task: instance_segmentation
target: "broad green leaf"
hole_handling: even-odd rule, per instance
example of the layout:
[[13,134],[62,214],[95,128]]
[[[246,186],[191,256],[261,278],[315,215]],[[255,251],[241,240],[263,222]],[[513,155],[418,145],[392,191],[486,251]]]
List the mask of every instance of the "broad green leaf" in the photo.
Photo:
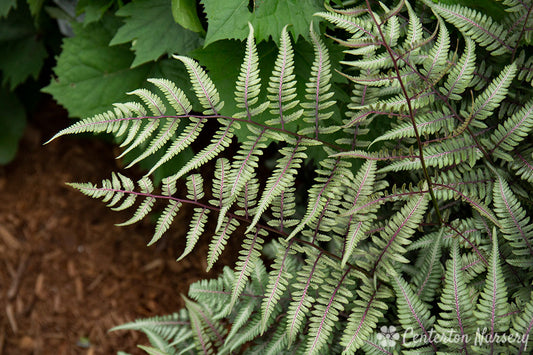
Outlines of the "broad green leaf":
[[203,29],[198,17],[196,9],[196,4],[195,0],[172,0],[172,14],[175,21],[180,25],[186,29],[190,30],[194,32],[203,32]]
[[323,10],[322,1],[316,0],[270,0],[256,1],[252,13],[248,8],[249,0],[227,0],[223,1],[211,0],[202,0],[209,23],[205,45],[224,39],[245,39],[248,34],[248,21],[252,24],[255,30],[257,42],[271,38],[278,43],[284,25],[290,24],[289,31],[293,34],[293,38],[298,38],[300,35],[307,38],[311,21],[314,13]]
[[0,71],[3,77],[2,84],[7,85],[12,89],[14,88],[31,76],[36,79],[40,72],[47,54],[45,47],[36,30],[32,18],[26,5],[24,4],[15,11],[11,11],[8,17],[0,20]]
[[76,15],[84,14],[83,22],[85,26],[91,23],[101,20],[105,13],[113,4],[116,0],[80,0],[76,7]]
[[209,23],[206,36],[205,45],[206,46],[216,41],[224,39],[245,39],[248,33],[248,27],[247,23],[251,20],[251,14],[248,9],[249,0],[227,0],[223,1],[211,0],[203,0],[200,2],[204,5],[204,9]]
[[65,39],[63,43],[63,50],[58,59],[54,72],[56,77],[43,91],[52,94],[56,100],[68,110],[71,117],[87,117],[108,110],[113,103],[132,100],[126,93],[146,85],[146,79],[150,77],[165,77],[175,82],[179,87],[188,88],[188,78],[184,68],[177,61],[168,59],[156,63],[148,64],[129,69],[133,59],[133,55],[126,46],[107,46],[120,24],[116,18],[104,17],[102,22],[90,24],[84,27],[81,23],[73,23],[75,37]]
[[42,6],[45,0],[27,0],[32,16],[37,17],[38,17],[39,14],[42,8]]
[[17,4],[17,0],[4,0],[0,1],[0,18],[7,16],[12,8],[16,8]]
[[163,55],[168,54],[186,54],[192,50],[200,46],[202,41],[198,34],[185,29],[175,22],[172,16],[169,2],[166,0],[140,0],[128,4],[115,13],[118,16],[125,17],[124,24],[117,32],[109,44],[114,45],[132,42],[132,48],[135,53],[135,58],[131,66],[132,68],[153,60],[156,60]]
[[19,140],[23,134],[26,123],[26,118],[23,106],[14,94],[0,87],[0,106],[2,109],[0,115],[0,165],[9,163],[15,156],[17,149]]

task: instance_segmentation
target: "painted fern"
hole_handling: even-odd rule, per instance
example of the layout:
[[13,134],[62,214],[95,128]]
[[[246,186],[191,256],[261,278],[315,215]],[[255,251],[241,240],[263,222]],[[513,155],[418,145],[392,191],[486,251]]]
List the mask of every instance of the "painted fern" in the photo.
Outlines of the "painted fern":
[[[233,94],[237,112],[227,115],[217,84],[209,76],[209,70],[188,57],[175,56],[187,68],[195,97],[187,97],[182,89],[166,79],[150,79],[151,88],[132,91],[135,101],[117,104],[107,112],[81,120],[53,137],[87,132],[112,134],[126,155],[143,148],[129,166],[156,156],[148,173],[137,182],[118,171],[100,183],[70,183],[88,196],[101,199],[113,210],[133,209],[132,217],[121,225],[135,223],[159,211],[150,245],[173,234],[176,216],[183,210],[192,211],[185,233],[186,245],[179,259],[196,256],[198,238],[208,238],[207,267],[212,269],[231,237],[242,244],[234,269],[227,267],[217,280],[203,280],[191,286],[184,310],[176,315],[137,321],[114,329],[139,329],[147,334],[152,346],[144,347],[148,353],[306,353],[387,354],[398,353],[529,353],[531,345],[532,311],[533,232],[531,195],[533,182],[531,73],[531,1],[507,0],[498,5],[506,9],[499,20],[459,2],[361,1],[353,8],[330,8],[315,15],[325,23],[327,37],[311,29],[309,37],[313,50],[306,82],[297,82],[294,47],[286,26],[282,31],[272,73],[260,76],[260,55],[251,24]],[[152,173],[194,144],[195,155],[156,184]],[[334,72],[330,48],[336,44],[345,51],[338,73]],[[520,337],[519,342],[501,341],[502,337]],[[344,95],[350,102],[336,102]]]

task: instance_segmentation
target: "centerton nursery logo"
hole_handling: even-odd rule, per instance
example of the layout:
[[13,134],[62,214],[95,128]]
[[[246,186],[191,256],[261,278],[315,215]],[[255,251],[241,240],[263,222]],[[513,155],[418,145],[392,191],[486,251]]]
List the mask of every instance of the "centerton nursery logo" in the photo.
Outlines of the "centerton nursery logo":
[[499,344],[526,344],[524,350],[526,350],[529,338],[529,334],[508,333],[497,333],[491,334],[487,328],[477,329],[475,334],[462,334],[454,329],[450,329],[444,333],[440,333],[432,329],[423,334],[411,328],[405,329],[401,335],[395,326],[382,326],[377,336],[380,345],[384,347],[394,347],[400,339],[402,344],[408,342],[413,345],[422,345],[431,343],[436,344],[471,344],[475,346],[481,346],[492,343]]
[[396,341],[400,339],[400,335],[396,332],[396,327],[392,326],[382,326],[380,329],[381,332],[377,335],[377,338],[380,343],[381,346],[388,347],[392,347],[396,345]]

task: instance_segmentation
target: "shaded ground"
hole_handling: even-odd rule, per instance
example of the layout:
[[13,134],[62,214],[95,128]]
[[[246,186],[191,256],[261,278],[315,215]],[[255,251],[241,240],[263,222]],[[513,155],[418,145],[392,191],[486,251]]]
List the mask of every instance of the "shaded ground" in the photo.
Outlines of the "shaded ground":
[[[164,241],[153,247],[146,247],[154,228],[147,222],[128,227],[115,227],[114,223],[119,223],[131,217],[131,211],[120,213],[112,212],[100,201],[86,197],[63,184],[67,181],[84,181],[99,182],[117,168],[113,155],[113,147],[99,140],[62,138],[43,147],[42,143],[69,123],[60,110],[48,102],[40,111],[45,113],[34,119],[28,128],[15,161],[6,167],[0,167],[0,354],[114,354],[119,350],[140,354],[135,344],[147,342],[141,334],[132,332],[106,333],[111,327],[137,318],[172,313],[182,306],[181,294],[186,294],[190,283],[200,278],[215,276],[220,270],[221,261],[232,262],[232,253],[227,249],[219,263],[219,268],[209,275],[205,273],[207,244],[201,242],[196,251],[180,263],[175,261],[184,248],[183,232],[174,227]],[[175,221],[174,226],[182,225],[187,222]]]

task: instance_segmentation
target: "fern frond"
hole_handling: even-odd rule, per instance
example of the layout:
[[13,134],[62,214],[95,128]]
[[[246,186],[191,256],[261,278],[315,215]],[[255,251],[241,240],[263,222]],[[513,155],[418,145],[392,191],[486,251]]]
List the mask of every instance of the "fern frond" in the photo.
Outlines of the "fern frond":
[[[165,143],[158,143],[167,135],[167,140],[171,137],[167,134],[165,135],[164,130],[158,130],[162,118],[166,111],[166,108],[161,99],[150,91],[146,89],[138,89],[127,94],[138,96],[149,109],[154,117],[150,118],[144,126],[133,142],[129,144],[128,148],[123,151],[118,157],[118,158],[122,157],[146,141],[151,136],[154,131],[159,133],[149,145],[149,148],[155,151]],[[167,130],[174,128],[174,132],[177,127],[176,119],[165,119],[165,121],[170,121],[170,127],[166,127]],[[137,158],[135,162],[142,160]],[[121,146],[125,146],[123,142]],[[132,166],[133,164],[128,165]]]
[[507,32],[505,28],[490,17],[475,10],[467,7],[455,4],[449,5],[441,2],[435,3],[429,0],[424,0],[424,3],[439,15],[456,26],[458,30],[462,32],[466,37],[470,37],[480,45],[490,51],[492,55],[496,56],[511,52],[514,44],[514,39],[506,36]]
[[280,299],[287,291],[287,287],[289,280],[293,278],[293,273],[295,272],[296,268],[295,262],[293,256],[297,253],[291,248],[292,242],[289,242],[285,249],[280,247],[272,267],[272,270],[269,275],[269,279],[265,291],[265,297],[262,302],[261,306],[262,322],[261,320],[262,329],[262,333],[266,332],[266,327],[273,312]]
[[247,298],[240,300],[238,309],[236,310],[236,314],[234,320],[233,318],[231,329],[227,336],[225,340],[225,345],[232,344],[231,347],[232,351],[236,348],[238,343],[242,343],[242,341],[233,342],[233,341],[236,336],[243,326],[250,322],[250,318],[257,307],[257,300],[251,297],[247,297]]
[[446,334],[451,330],[458,333],[461,341],[457,343],[447,345],[453,348],[449,350],[467,352],[470,350],[469,341],[474,334],[475,320],[473,312],[473,301],[468,288],[461,265],[461,256],[459,253],[459,244],[456,239],[452,244],[451,253],[451,259],[447,261],[446,270],[445,285],[440,300],[439,306],[442,311],[435,327],[440,334]]
[[422,261],[417,271],[413,277],[412,282],[414,289],[422,301],[429,303],[433,301],[439,285],[441,281],[442,271],[442,266],[440,260],[442,252],[442,237],[444,233],[444,229],[441,229],[437,236],[430,247],[426,248],[427,252],[422,252],[419,256]]
[[237,206],[240,208],[235,211],[235,215],[240,216],[244,216],[247,220],[251,220],[251,216],[255,216],[257,208],[257,197],[260,192],[259,183],[258,179],[255,176],[245,183],[242,194],[237,197]]
[[201,105],[204,108],[203,115],[216,115],[222,108],[225,102],[221,101],[218,91],[212,81],[202,67],[197,62],[192,59],[187,57],[174,55],[173,57],[183,62],[187,69],[196,95]]
[[215,320],[207,309],[183,296],[182,296],[185,301],[185,306],[188,311],[191,325],[197,346],[197,350],[204,354],[214,354],[217,348],[222,345],[227,331],[219,321]]
[[527,145],[525,149],[515,152],[515,157],[514,161],[510,165],[511,169],[516,170],[516,174],[526,181],[533,183],[533,149],[529,146],[528,148]]
[[[454,117],[445,106],[439,113],[437,111],[422,115],[416,115],[415,120],[417,129],[420,135],[427,135],[436,133],[445,130],[450,131],[453,129]],[[415,132],[413,126],[410,122],[406,122],[400,124],[392,129],[376,138],[371,144],[372,145],[379,141],[397,139],[409,137],[415,137]]]
[[[139,221],[143,219],[152,209],[157,198],[150,194],[153,192],[154,188],[151,180],[145,177],[138,181],[138,185],[143,195],[146,196],[143,202],[139,206],[136,210],[132,218],[122,223],[115,225],[119,226],[123,226],[130,225]],[[131,200],[135,199],[136,194],[131,194]]]
[[321,259],[325,257],[323,253],[316,253],[312,251],[305,260],[303,266],[297,273],[295,282],[293,283],[294,289],[291,293],[292,299],[287,312],[287,325],[286,332],[288,336],[289,345],[295,341],[297,336],[301,331],[310,309],[315,301],[313,295],[320,283],[327,278],[327,268]]
[[403,0],[398,2],[396,6],[392,9],[390,9],[384,4],[380,2],[380,6],[384,9],[385,13],[384,15],[386,19],[385,22],[385,29],[384,33],[385,35],[386,41],[391,48],[396,46],[401,35],[401,31],[400,22],[397,15],[402,10],[406,3]]
[[486,206],[492,201],[492,190],[494,178],[487,169],[479,167],[475,167],[470,170],[467,170],[463,172],[458,170],[450,170],[443,172],[439,172],[433,181],[439,186],[434,191],[435,196],[440,199],[447,200],[456,199],[461,197],[461,195],[468,196],[475,196],[476,199],[482,200]]
[[285,333],[285,327],[281,325],[275,325],[277,328],[270,338],[269,337],[267,341],[260,343],[249,351],[250,354],[263,355],[276,355],[281,354],[286,351],[287,345],[287,336]]
[[[343,268],[350,257],[359,241],[363,238],[365,232],[369,230],[370,222],[375,218],[374,211],[365,210],[365,213],[361,213],[351,216],[349,222],[348,232],[345,239],[344,252],[341,263],[341,267]],[[353,191],[350,195],[351,205],[351,210],[362,205],[374,190],[373,187],[376,177],[376,163],[373,161],[367,161],[360,169],[353,182]]]
[[[148,79],[148,81],[158,87],[165,95],[167,101],[175,111],[175,115],[187,115],[193,107],[181,89],[177,88],[173,82],[165,79]],[[127,167],[131,167],[138,162],[153,154],[165,145],[170,140],[173,138],[180,122],[179,118],[160,118],[166,122],[162,129],[160,129],[157,135],[149,144],[142,154],[132,161]],[[141,92],[147,97],[142,101],[148,102],[154,115],[163,115],[165,108],[162,104],[161,100],[156,96],[148,93],[145,90]]]
[[237,349],[244,344],[248,343],[260,334],[260,315],[256,313],[248,321],[246,325],[237,332],[232,341],[227,343],[220,349],[220,353],[224,354],[228,354],[235,353]]
[[233,117],[238,118],[246,118],[250,121],[252,117],[261,113],[268,107],[268,103],[261,104],[256,107],[252,107],[258,102],[258,98],[260,91],[261,83],[259,75],[258,58],[257,50],[254,37],[254,30],[251,24],[249,22],[249,34],[247,38],[246,45],[245,55],[237,81],[235,85],[235,99],[237,107],[245,110],[235,114]]
[[341,63],[361,70],[369,70],[371,71],[379,69],[383,70],[390,69],[394,67],[394,63],[393,61],[388,53],[382,53],[374,56],[357,60],[349,61],[341,61]]
[[513,115],[504,122],[499,124],[490,137],[491,143],[488,147],[495,156],[508,161],[513,161],[513,158],[509,152],[519,145],[522,141],[528,137],[533,127],[533,100],[530,100],[522,109]]
[[234,134],[234,130],[239,128],[239,124],[233,120],[229,120],[219,119],[219,121],[222,125],[213,136],[210,143],[190,160],[176,173],[169,178],[173,180],[177,180],[184,175],[197,168],[214,158],[230,145]]
[[[229,309],[229,303],[231,296],[231,286],[235,280],[235,275],[229,266],[224,266],[222,273],[217,279],[202,279],[192,284],[189,288],[188,296],[209,309],[214,314],[214,318],[221,319],[226,315],[231,313],[231,309]],[[216,298],[212,296],[216,294]]]
[[376,271],[385,264],[389,264],[392,260],[408,264],[408,260],[403,256],[406,251],[403,246],[409,243],[409,238],[413,235],[425,212],[428,204],[428,199],[425,194],[410,198],[406,204],[401,209],[401,210],[391,217],[384,230],[380,233],[380,237],[372,237],[375,244],[372,248],[372,255],[376,258],[373,267],[372,272]]
[[[162,350],[160,349],[162,348],[155,348],[148,346],[142,345],[138,345],[138,347],[150,355],[168,355],[172,354]],[[153,335],[148,333],[146,333],[149,339],[153,339]],[[153,344],[153,340],[149,340],[152,342]],[[120,354],[118,355],[122,355],[124,354]],[[169,345],[166,346],[170,347]]]
[[305,135],[313,133],[315,138],[318,139],[319,135],[332,133],[339,129],[337,125],[328,125],[326,121],[333,115],[333,111],[324,111],[337,103],[333,100],[329,100],[333,97],[334,92],[330,90],[331,86],[330,81],[332,76],[328,50],[322,41],[313,30],[311,22],[310,33],[314,49],[315,56],[313,64],[311,68],[311,76],[309,81],[306,85],[306,93],[305,97],[307,101],[300,105],[304,108],[303,117],[303,121],[313,125],[313,126],[299,130],[298,134]]
[[349,278],[350,269],[348,268],[345,272],[337,271],[333,273],[325,280],[320,287],[320,295],[315,303],[313,311],[311,313],[306,353],[311,354],[321,354],[325,345],[331,341],[330,337],[335,325],[339,318],[339,313],[343,311],[345,307],[353,296],[352,292],[349,290],[349,286],[353,285],[354,281]]
[[470,86],[473,78],[473,74],[476,67],[476,59],[475,44],[469,37],[465,37],[465,43],[466,47],[458,62],[455,65],[448,74],[446,81],[440,89],[441,93],[452,100],[460,100],[464,99],[460,95]]
[[340,186],[351,174],[348,169],[352,164],[338,160],[326,159],[320,162],[321,168],[316,171],[319,176],[315,179],[316,182],[309,191],[308,207],[305,215],[297,226],[293,230],[286,240],[291,239],[307,226],[315,222],[325,207],[328,200],[333,198],[341,192]]
[[280,195],[283,191],[291,185],[298,168],[301,166],[301,162],[308,156],[304,152],[307,148],[298,140],[294,146],[295,147],[285,147],[280,150],[281,157],[278,161],[276,167],[271,175],[266,182],[266,186],[258,203],[257,211],[256,212],[251,223],[246,232],[250,232],[255,226],[257,224],[263,213],[276,197]]
[[405,5],[408,11],[408,21],[407,36],[403,46],[404,46],[404,50],[408,51],[409,53],[413,53],[413,50],[417,51],[416,50],[422,40],[423,34],[422,24],[420,20],[418,15],[414,12],[409,2],[405,0]]
[[[121,158],[142,144],[155,132],[159,131],[158,128],[161,122],[158,115],[156,118],[150,117],[143,120],[140,126],[140,133],[138,133],[135,139],[129,144],[127,148],[123,150],[121,154],[116,157]],[[147,120],[149,122],[143,122]],[[120,145],[124,147],[124,144]]]
[[153,84],[161,90],[165,96],[165,97],[174,110],[176,115],[187,115],[192,110],[192,106],[190,102],[184,92],[179,88],[171,81],[166,79],[160,79],[152,78],[146,80]]
[[178,261],[182,260],[186,256],[193,250],[201,234],[204,232],[205,224],[207,222],[208,214],[210,210],[206,208],[195,208],[194,213],[189,226],[187,234],[186,239],[187,240],[185,249],[181,256],[176,260]]
[[336,26],[345,30],[352,34],[351,40],[353,41],[357,39],[373,40],[376,41],[376,38],[368,28],[372,28],[371,22],[361,17],[357,17],[345,14],[340,13],[324,12],[319,12],[314,14],[327,20],[336,25]]
[[499,251],[496,230],[494,229],[492,235],[492,252],[484,287],[480,295],[474,314],[476,316],[478,324],[481,329],[485,327],[488,329],[489,342],[492,350],[497,344],[494,343],[494,334],[506,332],[508,330],[510,318],[508,314],[509,305],[507,299],[507,287],[503,276],[499,258]]
[[151,175],[155,170],[165,163],[169,161],[185,149],[190,146],[191,143],[194,142],[200,133],[206,121],[206,118],[190,117],[190,122],[184,129],[177,138],[174,139],[171,145],[164,154],[153,166],[145,176]]
[[265,131],[264,129],[256,136],[249,136],[247,140],[242,145],[232,163],[232,166],[225,185],[223,192],[224,197],[221,204],[221,208],[218,219],[216,231],[220,228],[223,219],[226,214],[242,191],[247,182],[253,177],[255,176],[254,172],[258,165],[259,158],[266,146],[267,137],[264,135]]
[[424,69],[421,73],[426,77],[428,81],[432,82],[441,78],[443,74],[442,73],[447,71],[447,61],[449,56],[450,42],[450,36],[444,21],[439,17],[437,17],[438,21],[438,37],[434,45],[429,52],[428,59],[424,63]]
[[287,228],[297,225],[300,221],[296,219],[291,218],[296,212],[295,194],[296,188],[292,187],[293,188],[288,188],[283,191],[278,198],[274,199],[273,203],[271,208],[274,219],[268,221],[267,224],[283,232]]
[[518,65],[518,74],[517,76],[518,80],[524,80],[528,82],[532,82],[533,78],[533,57],[528,57],[527,61],[526,58],[526,53],[525,51],[521,51],[517,59],[517,63],[522,63]]
[[533,266],[533,225],[530,218],[519,202],[507,183],[501,176],[497,174],[497,179],[494,185],[494,200],[495,212],[502,225],[501,231],[504,237],[512,248],[512,252],[516,256],[518,260],[508,260],[506,261],[514,265],[521,260],[526,262],[526,265]]
[[484,120],[489,116],[505,97],[508,91],[509,86],[516,75],[517,69],[516,65],[513,63],[508,65],[503,69],[498,77],[490,83],[490,84],[480,95],[475,98],[473,105],[473,112],[470,114],[473,120]]
[[[112,133],[119,139],[124,139],[123,145],[129,143],[135,137],[141,123],[140,117],[146,116],[146,110],[141,104],[135,102],[116,104],[114,110],[110,110],[106,112],[89,118],[83,119],[60,131],[44,144],[47,144],[58,137],[69,134],[78,134],[88,132],[95,133]],[[128,134],[125,138],[124,135],[127,132]]]
[[397,296],[398,317],[401,325],[406,331],[403,337],[404,342],[402,345],[408,347],[418,346],[417,342],[413,341],[412,343],[409,342],[415,335],[424,336],[430,343],[435,351],[436,347],[428,333],[435,322],[435,317],[431,315],[428,305],[425,303],[415,294],[410,286],[401,276],[392,274],[392,278],[394,281],[393,286],[396,292]]
[[192,174],[187,177],[186,185],[187,189],[187,198],[193,201],[197,201],[203,198],[205,194],[204,195],[203,184],[203,179],[202,175],[198,174]]
[[166,108],[161,99],[161,98],[154,94],[150,91],[146,89],[138,89],[128,93],[128,95],[135,95],[140,98],[143,102],[149,109],[154,116],[162,116],[166,113]]
[[296,84],[294,70],[294,54],[287,29],[286,25],[282,31],[280,39],[280,47],[279,51],[272,74],[269,80],[269,84],[267,90],[269,94],[267,96],[270,103],[270,111],[276,118],[265,122],[269,125],[281,125],[281,129],[285,129],[285,125],[299,118],[304,110],[298,110],[291,113],[288,112],[297,106],[299,102],[296,98]]
[[[112,173],[112,177],[111,180],[107,179],[102,180],[102,186],[98,187],[91,183],[67,183],[67,185],[76,189],[88,196],[94,198],[101,198],[103,202],[106,202],[108,207],[114,207],[125,195],[132,195],[134,184],[130,179],[118,173]],[[122,204],[115,209],[121,210],[130,207],[135,201],[135,194],[127,198],[126,198]]]
[[236,264],[235,271],[235,280],[232,286],[231,299],[229,309],[233,308],[244,288],[248,279],[254,268],[255,268],[261,254],[261,249],[265,239],[261,238],[267,235],[267,234],[264,230],[256,228],[255,233],[248,233],[243,241],[243,243],[239,258]]
[[522,307],[522,312],[513,317],[512,328],[513,332],[511,334],[519,335],[521,338],[519,344],[512,344],[519,348],[517,354],[525,354],[528,348],[529,350],[533,345],[533,297],[531,297],[529,302]]
[[[457,165],[465,163],[471,167],[482,157],[482,153],[469,136],[462,136],[446,140],[442,142],[431,144],[423,149],[426,166],[431,167],[437,167],[441,169],[444,167]],[[409,156],[409,159],[404,159],[393,162],[382,168],[377,172],[382,173],[393,171],[404,171],[423,168],[419,158],[412,160]]]
[[206,271],[211,270],[227,243],[227,240],[239,225],[239,221],[237,219],[230,217],[231,218],[226,217],[218,231],[215,233],[209,246],[209,249],[207,257],[207,267]]
[[167,206],[157,221],[155,230],[154,234],[152,238],[148,244],[148,246],[152,245],[158,241],[162,236],[169,228],[174,218],[182,205],[182,203],[176,200],[170,200]]
[[173,349],[182,350],[188,349],[192,346],[194,346],[193,335],[190,325],[188,313],[184,309],[179,312],[170,315],[153,317],[141,319],[114,327],[109,331],[128,330],[137,330],[146,333],[152,345],[156,346],[161,350],[168,351],[169,354],[174,354]]
[[180,121],[177,117],[172,119],[160,119],[166,122],[163,127],[159,129],[157,135],[151,141],[143,152],[143,153],[129,163],[125,168],[129,168],[136,164],[140,161],[160,150],[167,142],[173,138],[175,133],[178,128]]
[[382,299],[389,298],[391,290],[382,284],[376,285],[371,280],[365,279],[357,291],[358,298],[354,302],[354,307],[348,319],[348,323],[344,331],[341,344],[345,347],[344,353],[354,353],[363,346],[365,341],[370,337],[373,331],[377,326],[379,320],[383,317],[384,313],[388,308],[387,303]]

